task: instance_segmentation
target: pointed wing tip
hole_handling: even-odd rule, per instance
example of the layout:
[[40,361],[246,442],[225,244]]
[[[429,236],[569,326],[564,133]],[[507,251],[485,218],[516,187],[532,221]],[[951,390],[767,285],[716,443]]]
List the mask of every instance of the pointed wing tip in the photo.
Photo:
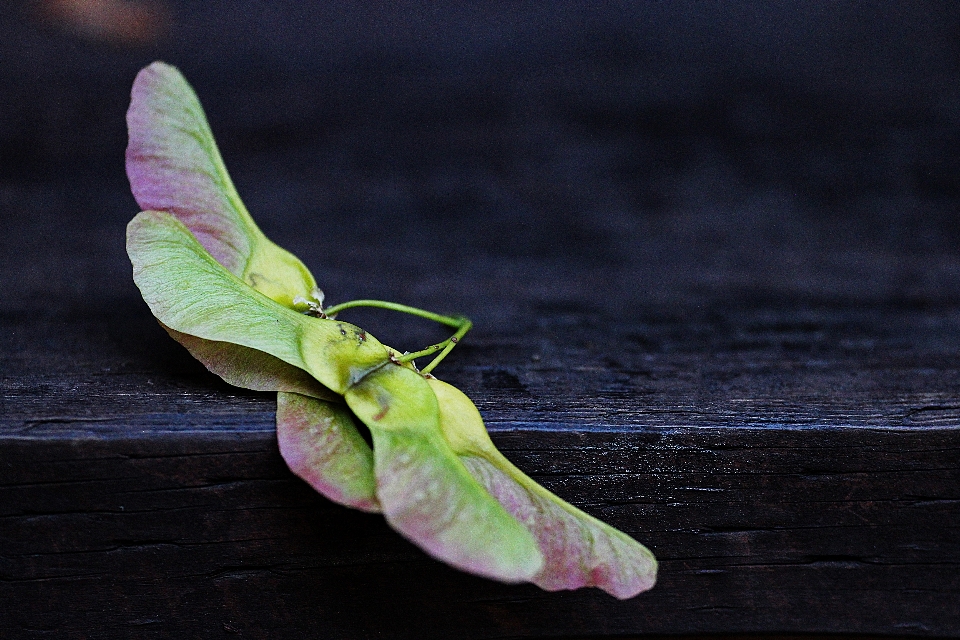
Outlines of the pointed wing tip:
[[628,599],[653,587],[656,580],[657,562],[651,551],[626,534],[592,517],[560,499],[517,470],[510,476],[508,463],[480,456],[465,455],[461,457],[467,468],[487,489],[498,500],[535,535],[546,562],[544,569],[531,581],[547,591],[571,590],[587,587],[597,587],[619,599]]
[[127,250],[129,255],[131,247],[130,243],[140,237],[140,235],[149,229],[165,225],[175,227],[183,227],[183,230],[190,234],[188,229],[172,215],[168,212],[152,210],[143,210],[134,216],[127,224],[126,228]]
[[619,556],[626,561],[616,566],[606,563],[597,566],[590,573],[590,581],[588,586],[596,586],[616,598],[622,600],[630,599],[653,588],[656,584],[658,564],[652,552],[644,546],[618,531],[624,539],[620,544],[627,544],[626,557]]
[[350,495],[324,475],[316,470],[307,453],[300,447],[299,443],[291,442],[289,438],[285,438],[278,432],[278,439],[281,456],[291,472],[304,481],[312,488],[327,499],[341,505],[369,513],[382,513],[381,506],[375,497],[364,495]]
[[[279,451],[290,471],[310,485],[313,489],[333,502],[370,513],[380,513],[381,508],[373,487],[372,467],[368,470],[370,483],[363,482],[368,462],[359,450],[349,445],[356,445],[347,430],[354,429],[350,421],[335,426],[336,418],[330,403],[294,393],[279,392],[278,397],[277,422],[277,439]],[[337,462],[347,464],[347,468],[333,464]]]
[[631,566],[625,568],[621,566],[616,567],[608,564],[602,564],[591,569],[586,567],[570,568],[565,572],[552,565],[531,581],[539,587],[550,592],[573,590],[591,587],[599,589],[620,600],[627,600],[652,589],[656,585],[657,573],[657,564],[655,559],[650,555],[633,562]]
[[151,63],[138,72],[133,83],[131,91],[131,102],[127,112],[128,120],[155,91],[158,83],[171,80],[186,83],[185,78],[178,68],[165,62],[157,60]]
[[163,61],[157,60],[142,68],[138,73],[134,86],[135,88],[138,81],[146,81],[151,79],[151,76],[173,74],[182,76],[178,68]]
[[542,575],[531,581],[538,586],[548,592],[569,591],[591,587],[601,590],[619,600],[627,600],[652,589],[656,585],[657,572],[656,563],[652,558],[650,563],[645,562],[640,566],[636,567],[634,573],[625,576],[622,571],[611,570],[608,565],[597,567],[590,571],[579,572],[562,579],[556,574]]
[[620,600],[627,600],[652,589],[656,583],[656,567],[654,563],[652,570],[634,576],[634,579],[627,582],[621,582],[617,581],[611,582],[600,580],[595,583],[596,587],[604,591],[610,595]]

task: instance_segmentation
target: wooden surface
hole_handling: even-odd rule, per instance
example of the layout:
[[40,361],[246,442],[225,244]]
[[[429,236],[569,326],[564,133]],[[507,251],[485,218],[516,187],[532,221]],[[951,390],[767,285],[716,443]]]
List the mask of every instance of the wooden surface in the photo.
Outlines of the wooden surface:
[[[612,633],[817,632],[952,635],[958,631],[957,506],[959,429],[955,399],[960,381],[956,360],[940,351],[905,349],[870,325],[871,312],[846,319],[831,346],[799,348],[812,326],[750,312],[730,338],[730,325],[685,352],[652,324],[582,323],[608,340],[576,344],[584,329],[545,329],[529,335],[477,335],[445,368],[446,377],[478,400],[497,443],[510,458],[545,485],[650,545],[662,563],[656,590],[624,603],[591,591],[549,594],[530,586],[504,586],[467,576],[429,560],[375,517],[332,506],[290,475],[277,454],[272,422],[274,402],[267,394],[237,393],[200,370],[136,307],[129,313],[5,325],[4,385],[2,517],[4,600],[22,605],[5,610],[3,627],[27,637],[101,629],[106,634],[198,635],[238,628],[249,635],[304,634],[308,637],[553,637]],[[924,312],[887,316],[903,333],[932,319]],[[631,337],[642,329],[664,342],[655,350]]]
[[[430,66],[413,54],[390,63],[373,53],[323,67],[306,47],[303,64],[273,67],[231,18],[239,43],[219,57],[198,47],[200,27],[149,51],[87,42],[12,14],[0,16],[5,102],[0,110],[0,520],[0,637],[598,638],[666,634],[857,634],[960,637],[960,186],[956,118],[934,77],[911,93],[860,94],[755,78],[719,77],[689,93],[627,91],[653,76],[657,63],[617,38],[546,44]],[[474,318],[475,328],[436,372],[474,398],[504,454],[545,486],[649,545],[661,562],[659,583],[652,592],[622,603],[594,590],[548,594],[530,585],[506,586],[459,573],[428,558],[375,517],[331,505],[290,474],[277,453],[272,396],[232,389],[202,369],[155,324],[133,285],[123,249],[123,226],[137,212],[122,173],[123,110],[134,72],[155,56],[177,62],[198,87],[240,192],[268,235],[306,260],[332,302],[373,296]],[[384,313],[359,311],[348,317],[384,341],[411,351],[444,335],[434,326]],[[172,3],[190,16],[201,10],[190,3]],[[5,55],[28,45],[31,57]]]

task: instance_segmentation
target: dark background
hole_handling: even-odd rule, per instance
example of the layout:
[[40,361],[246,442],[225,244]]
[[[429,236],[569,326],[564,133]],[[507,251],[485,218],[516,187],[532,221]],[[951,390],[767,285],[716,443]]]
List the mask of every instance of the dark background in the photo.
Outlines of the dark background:
[[[0,8],[0,597],[0,635],[15,637],[312,637],[342,631],[343,637],[584,637],[646,633],[875,633],[957,637],[960,626],[957,440],[960,421],[960,4],[953,2],[819,2],[454,3],[438,8],[422,3],[10,0]],[[207,373],[159,329],[132,283],[123,228],[137,210],[124,174],[125,113],[135,72],[156,58],[176,64],[197,88],[240,194],[267,234],[305,260],[332,302],[370,296],[472,317],[476,327],[436,372],[475,400],[498,447],[545,486],[650,546],[661,562],[660,582],[649,594],[621,603],[591,589],[557,593],[481,580],[432,561],[375,517],[332,506],[287,472],[275,446],[273,396],[232,389]],[[416,349],[444,336],[444,331],[391,313],[343,314],[397,348]]]
[[[954,2],[786,2],[463,3],[437,8],[426,3],[172,2],[151,5],[126,23],[113,15],[86,27],[68,2],[8,2],[0,14],[0,217],[20,232],[0,236],[6,309],[35,310],[47,298],[136,305],[122,250],[122,226],[137,210],[123,176],[124,113],[135,72],[156,58],[178,65],[197,89],[241,195],[266,232],[304,258],[333,302],[355,297],[378,297],[474,315],[480,330],[508,326],[544,309],[608,315],[760,305],[948,305],[960,297],[960,146],[960,8]],[[83,222],[63,235],[63,212]],[[102,256],[72,264],[47,256]]]

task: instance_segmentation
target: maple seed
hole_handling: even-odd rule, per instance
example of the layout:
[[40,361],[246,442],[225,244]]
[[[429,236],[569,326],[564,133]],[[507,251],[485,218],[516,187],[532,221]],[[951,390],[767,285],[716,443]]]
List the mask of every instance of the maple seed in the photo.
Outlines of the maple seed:
[[[430,374],[472,327],[471,320],[378,300],[355,300],[323,308],[323,294],[303,262],[265,237],[246,210],[229,177],[196,94],[176,68],[156,62],[137,74],[127,118],[130,134],[126,168],[136,200],[143,210],[127,226],[127,247],[135,281],[149,307],[166,330],[210,370],[232,384],[253,390],[278,392],[277,431],[279,450],[292,471],[329,499],[357,509],[382,512],[388,523],[430,555],[464,571],[506,582],[532,582],[549,591],[595,585],[618,598],[629,598],[654,586],[658,564],[649,550],[628,536],[561,500],[513,466],[492,444],[477,407],[461,392]],[[441,324],[456,331],[448,340],[403,355],[352,324],[331,319],[354,307],[372,307],[409,314]],[[433,359],[419,372],[415,360],[429,355]]]

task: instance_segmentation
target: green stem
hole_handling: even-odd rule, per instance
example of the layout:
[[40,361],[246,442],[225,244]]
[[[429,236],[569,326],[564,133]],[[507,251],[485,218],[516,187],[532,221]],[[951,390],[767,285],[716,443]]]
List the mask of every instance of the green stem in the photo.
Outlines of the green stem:
[[463,318],[464,323],[458,331],[448,340],[446,345],[440,353],[425,367],[420,371],[424,374],[429,374],[452,350],[460,340],[472,327],[472,323],[469,319]]
[[334,317],[340,312],[347,309],[359,307],[367,307],[378,308],[405,313],[427,319],[457,329],[456,333],[446,340],[420,351],[405,354],[397,359],[402,363],[409,362],[424,356],[439,352],[437,356],[425,367],[420,372],[427,375],[443,360],[470,329],[473,325],[470,320],[461,316],[447,316],[396,303],[377,300],[356,300],[338,304],[324,310],[326,317]]
[[324,309],[324,313],[329,317],[336,316],[339,312],[349,308],[362,307],[368,307],[381,308],[417,316],[427,319],[452,327],[460,327],[465,319],[458,316],[447,316],[397,303],[375,300],[362,299],[341,303]]

